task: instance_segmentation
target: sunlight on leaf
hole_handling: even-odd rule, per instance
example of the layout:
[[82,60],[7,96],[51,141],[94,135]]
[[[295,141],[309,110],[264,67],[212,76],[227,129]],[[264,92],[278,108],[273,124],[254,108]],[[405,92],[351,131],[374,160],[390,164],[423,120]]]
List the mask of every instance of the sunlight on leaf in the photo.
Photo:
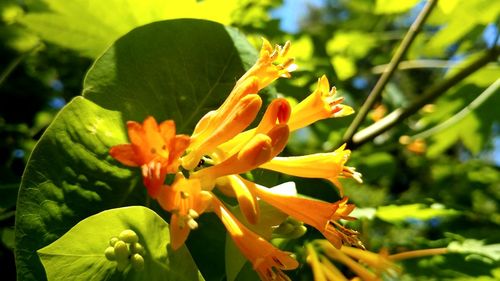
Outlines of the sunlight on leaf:
[[47,41],[75,50],[86,56],[96,57],[100,54],[116,39],[136,27],[156,21],[168,19],[183,18],[192,18],[213,20],[225,24],[229,24],[232,12],[237,8],[237,1],[208,0],[202,1],[191,0],[179,1],[153,0],[149,1],[135,0],[109,0],[105,1],[97,0],[74,0],[70,1],[50,0],[45,0],[42,2],[48,6],[46,10],[35,10],[20,20],[31,30],[34,31]]
[[452,209],[445,209],[443,205],[438,204],[434,204],[429,207],[422,204],[411,204],[409,205],[399,205],[382,206],[377,209],[376,216],[382,220],[393,223],[400,223],[405,221],[409,219],[428,220],[439,217],[444,217],[455,216],[461,213],[457,211]]
[[[37,251],[47,272],[48,281],[73,279],[76,275],[81,280],[97,279],[102,280],[114,279],[127,280],[203,280],[197,269],[195,264],[185,246],[175,251],[168,246],[170,240],[168,226],[166,222],[150,209],[138,206],[107,210],[82,220],[56,241]],[[134,231],[139,238],[139,242],[144,248],[142,256],[144,260],[144,269],[138,270],[129,266],[122,272],[117,269],[117,262],[108,260],[105,255],[106,248],[110,246],[109,242],[112,237],[117,237],[122,231],[128,229]]]

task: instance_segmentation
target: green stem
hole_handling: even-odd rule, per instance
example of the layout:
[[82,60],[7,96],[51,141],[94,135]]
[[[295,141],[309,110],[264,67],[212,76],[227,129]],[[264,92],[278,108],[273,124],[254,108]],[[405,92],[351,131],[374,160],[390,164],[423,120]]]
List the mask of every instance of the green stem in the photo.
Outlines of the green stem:
[[415,135],[410,138],[413,140],[422,138],[426,138],[436,133],[444,130],[454,125],[460,121],[465,117],[472,111],[476,109],[486,101],[490,97],[495,93],[500,86],[500,79],[498,79],[484,91],[475,99],[468,105],[459,112],[444,122],[437,125],[427,130]]
[[22,61],[41,46],[41,44],[38,44],[30,50],[26,52],[21,54],[8,64],[4,71],[0,74],[0,88],[7,78]]
[[381,95],[383,90],[400,63],[404,55],[411,45],[419,31],[430,14],[437,1],[438,0],[428,0],[426,4],[416,19],[411,26],[390,62],[388,67],[384,71],[361,108],[353,121],[350,125],[343,137],[343,142],[348,143],[349,148],[353,137],[353,136],[364,120],[376,101]]
[[441,81],[431,87],[412,103],[408,107],[402,108],[398,108],[382,119],[357,133],[352,137],[351,148],[357,147],[383,133],[395,126],[400,122],[415,113],[424,106],[443,94],[449,89],[488,63],[496,59],[500,52],[500,48],[494,48],[485,52],[469,65],[454,74],[447,79]]
[[411,251],[394,254],[389,256],[389,259],[395,261],[403,260],[407,259],[416,258],[435,255],[439,255],[448,253],[448,249],[446,248],[435,248],[433,249],[427,249]]

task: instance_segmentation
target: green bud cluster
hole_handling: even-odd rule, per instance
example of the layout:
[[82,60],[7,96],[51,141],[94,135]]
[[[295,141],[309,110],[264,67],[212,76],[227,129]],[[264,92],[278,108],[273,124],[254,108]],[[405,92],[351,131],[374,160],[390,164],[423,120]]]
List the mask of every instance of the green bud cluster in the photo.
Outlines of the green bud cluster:
[[302,237],[307,231],[307,227],[301,222],[289,217],[276,228],[274,230],[272,236],[274,238],[292,239],[296,239]]
[[139,236],[132,230],[128,229],[121,232],[118,237],[112,237],[109,241],[109,246],[106,248],[104,253],[106,258],[110,261],[115,261],[117,264],[117,271],[123,271],[131,264],[134,269],[141,272],[144,268],[144,257],[145,251],[143,246],[139,242]]

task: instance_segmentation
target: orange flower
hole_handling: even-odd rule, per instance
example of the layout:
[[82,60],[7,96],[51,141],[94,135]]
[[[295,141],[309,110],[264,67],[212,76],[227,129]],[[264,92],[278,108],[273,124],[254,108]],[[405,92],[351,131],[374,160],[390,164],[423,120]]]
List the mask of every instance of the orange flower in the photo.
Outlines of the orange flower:
[[172,186],[163,186],[158,197],[158,202],[162,208],[172,213],[170,224],[171,246],[175,250],[183,245],[189,234],[190,230],[198,228],[198,225],[195,220],[202,213],[206,210],[211,200],[211,194],[205,191],[202,191],[199,180],[195,179],[185,179],[181,173],[178,173]]
[[230,236],[243,254],[252,264],[254,269],[262,280],[266,281],[277,280],[290,280],[288,276],[281,271],[284,270],[290,270],[298,267],[298,262],[290,256],[290,253],[284,252],[276,248],[270,243],[251,231],[235,218],[219,200],[213,197],[213,201],[214,211],[219,217],[225,226]]
[[272,129],[266,134],[258,134],[255,136],[237,153],[217,164],[200,170],[193,173],[192,177],[200,179],[203,189],[211,190],[214,186],[217,178],[228,175],[244,173],[253,169],[254,169],[273,158],[283,150],[287,142],[289,134],[288,125],[278,125]]
[[386,252],[379,253],[379,254],[363,250],[345,246],[337,249],[331,245],[328,241],[322,240],[316,240],[311,243],[306,244],[307,260],[311,267],[313,272],[315,281],[325,281],[348,280],[345,276],[330,259],[345,266],[357,276],[350,280],[359,280],[374,281],[383,280],[382,276],[392,276],[388,279],[396,279],[398,271],[399,271],[395,264],[390,260]]
[[[289,41],[286,42],[283,47],[277,45],[273,48],[271,44],[267,40],[263,38],[263,42],[257,62],[241,77],[237,83],[237,85],[243,81],[250,79],[256,79],[258,82],[258,86],[259,90],[265,87],[280,77],[289,78],[291,72],[297,69],[297,66],[294,62],[294,58],[287,57],[288,52],[291,45]],[[278,63],[279,60],[283,61],[282,63]]]
[[300,103],[293,107],[289,122],[290,130],[293,131],[307,126],[319,120],[329,118],[346,116],[355,112],[351,107],[341,104],[344,99],[341,97],[335,99],[336,89],[335,87],[330,88],[328,80],[324,74],[318,81],[316,90]]
[[295,176],[309,178],[324,178],[335,184],[339,189],[341,196],[343,193],[342,186],[338,180],[339,177],[345,177],[352,178],[362,183],[361,174],[355,171],[356,168],[344,166],[350,155],[350,150],[345,150],[345,144],[333,152],[327,153],[320,153],[302,156],[292,157],[276,157],[270,161],[261,165],[261,168],[267,169]]
[[271,101],[264,114],[259,124],[256,128],[243,132],[239,134],[235,137],[219,146],[218,149],[226,155],[232,155],[236,153],[253,137],[258,134],[263,133],[265,134],[275,127],[280,124],[286,124],[290,117],[291,109],[290,105],[286,99],[282,98],[278,98]]
[[315,228],[323,234],[335,247],[339,248],[345,243],[359,247],[364,247],[357,237],[357,232],[346,228],[339,223],[339,219],[350,220],[356,219],[349,215],[355,207],[353,204],[347,204],[348,197],[346,197],[334,203],[330,203],[318,200],[288,195],[281,194],[272,189],[266,188],[242,179],[242,181],[246,183],[248,188],[261,199],[278,209],[298,220]]
[[164,183],[167,174],[177,173],[179,163],[179,159],[189,144],[190,138],[185,135],[176,135],[175,123],[171,120],[164,121],[159,126],[154,118],[150,116],[144,120],[143,124],[132,121],[127,122],[128,135],[131,143],[118,145],[112,147],[109,152],[111,156],[123,164],[132,167],[140,166],[142,171],[143,181],[148,191],[149,195],[153,198],[157,197],[161,187]]

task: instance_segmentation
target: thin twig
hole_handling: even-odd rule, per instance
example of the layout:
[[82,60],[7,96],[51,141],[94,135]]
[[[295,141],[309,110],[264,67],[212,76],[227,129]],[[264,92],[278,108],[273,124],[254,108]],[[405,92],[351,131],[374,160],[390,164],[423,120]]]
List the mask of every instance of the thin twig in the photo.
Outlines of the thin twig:
[[353,121],[350,125],[343,137],[343,142],[348,143],[348,147],[350,147],[351,140],[372,107],[381,94],[386,85],[401,61],[404,55],[411,45],[422,26],[437,2],[437,0],[429,0],[411,26],[390,62],[389,67],[384,71],[361,108]]
[[0,86],[4,83],[7,78],[15,69],[22,61],[35,51],[41,46],[41,44],[37,44],[30,50],[26,52],[21,54],[8,64],[8,65],[0,75]]
[[390,260],[397,261],[414,258],[418,258],[428,256],[447,254],[449,252],[447,248],[434,248],[432,249],[426,249],[410,251],[391,255],[389,257]]
[[443,122],[433,127],[411,137],[412,140],[414,140],[428,137],[446,129],[452,126],[460,121],[465,117],[472,111],[476,109],[486,101],[490,97],[500,88],[500,78],[499,78],[468,105],[450,118]]
[[447,79],[441,81],[431,87],[425,92],[415,101],[406,108],[398,108],[382,119],[354,135],[352,139],[351,148],[356,147],[372,139],[393,127],[403,120],[415,113],[421,108],[443,94],[449,89],[488,63],[496,59],[500,52],[500,48],[494,48],[485,52],[469,65],[454,74]]
[[[413,69],[424,68],[452,68],[456,62],[445,60],[419,59],[421,60],[413,60],[401,61],[398,67],[399,70]],[[378,65],[373,67],[371,71],[372,73],[377,74],[383,73],[387,68],[390,64],[384,64],[382,65]]]

